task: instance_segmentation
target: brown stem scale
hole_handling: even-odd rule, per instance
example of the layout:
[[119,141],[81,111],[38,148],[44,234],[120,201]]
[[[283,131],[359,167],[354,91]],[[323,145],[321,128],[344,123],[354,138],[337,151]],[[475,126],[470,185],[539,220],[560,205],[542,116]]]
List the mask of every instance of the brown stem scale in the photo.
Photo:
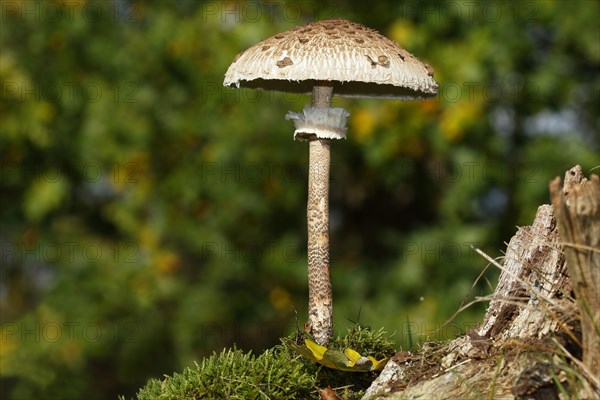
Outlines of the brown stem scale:
[[[332,293],[329,266],[329,197],[330,139],[317,139],[316,137],[309,141],[309,170],[307,212],[308,244],[308,277],[309,297],[307,331],[312,334],[316,342],[321,345],[325,344],[332,338],[333,330]],[[318,86],[313,87],[313,107],[330,107],[333,90],[332,86]]]

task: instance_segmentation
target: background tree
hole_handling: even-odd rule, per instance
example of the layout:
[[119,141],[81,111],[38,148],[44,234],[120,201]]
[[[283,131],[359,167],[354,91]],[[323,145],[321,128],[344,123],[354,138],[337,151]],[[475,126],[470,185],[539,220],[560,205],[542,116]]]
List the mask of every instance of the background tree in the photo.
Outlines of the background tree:
[[[243,349],[263,349],[277,343],[279,337],[295,329],[294,308],[305,314],[305,233],[303,213],[306,193],[306,147],[292,141],[293,126],[280,123],[287,110],[300,111],[310,97],[221,88],[223,73],[234,55],[261,39],[314,19],[341,17],[373,27],[434,66],[441,96],[433,102],[334,100],[351,113],[348,140],[334,145],[331,182],[332,269],[336,304],[336,330],[343,330],[353,320],[397,332],[398,344],[407,347],[417,339],[450,337],[479,320],[482,307],[465,312],[440,332],[435,330],[454,312],[485,264],[470,250],[471,243],[496,256],[519,225],[530,223],[538,205],[547,201],[547,181],[578,162],[588,171],[599,163],[599,127],[595,112],[600,106],[598,2],[562,2],[336,2],[146,2],[125,0],[64,2],[2,1],[0,73],[2,88],[0,123],[1,184],[1,398],[101,398],[132,393],[149,378],[176,371],[211,352],[236,343]],[[490,288],[483,282],[471,294],[489,293]]]

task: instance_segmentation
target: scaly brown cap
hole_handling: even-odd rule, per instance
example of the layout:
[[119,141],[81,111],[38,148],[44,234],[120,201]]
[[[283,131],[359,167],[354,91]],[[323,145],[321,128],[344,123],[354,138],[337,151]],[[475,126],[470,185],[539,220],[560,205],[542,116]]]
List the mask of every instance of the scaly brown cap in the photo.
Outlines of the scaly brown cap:
[[231,86],[299,93],[311,93],[315,81],[327,81],[334,82],[334,95],[345,97],[361,97],[411,100],[433,98],[437,93],[438,85],[433,78],[433,69],[428,65],[423,63],[396,43],[373,30],[362,25],[341,19],[330,19],[307,24],[276,35],[261,42],[238,54],[226,72],[224,86]]

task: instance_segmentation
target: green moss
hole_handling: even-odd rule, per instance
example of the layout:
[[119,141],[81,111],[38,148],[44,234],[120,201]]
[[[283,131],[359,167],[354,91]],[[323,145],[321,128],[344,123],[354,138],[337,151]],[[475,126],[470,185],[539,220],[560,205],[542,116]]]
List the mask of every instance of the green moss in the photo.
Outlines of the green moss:
[[[208,399],[311,399],[318,397],[318,390],[325,387],[339,388],[338,395],[344,399],[358,399],[374,379],[378,373],[352,373],[328,369],[301,357],[281,344],[257,356],[237,349],[228,349],[204,359],[196,368],[187,368],[181,373],[175,373],[162,379],[152,379],[137,394],[137,400],[163,399],[167,400]],[[391,356],[395,353],[392,341],[383,329],[374,332],[357,324],[348,330],[345,336],[335,338],[329,346],[341,349],[352,348],[360,353],[380,358]]]
[[205,359],[195,368],[187,368],[180,374],[176,373],[161,380],[155,379],[150,380],[146,386],[137,393],[137,400],[171,399],[175,400],[196,399],[285,399],[311,398],[310,393],[315,384],[315,378],[305,371],[301,363],[293,362],[293,356],[290,351],[281,346],[277,346],[255,357],[251,352],[245,353],[236,349],[228,349],[219,354],[215,354]]
[[395,352],[394,343],[391,339],[391,335],[382,328],[376,331],[372,331],[369,327],[365,327],[359,324],[356,324],[349,328],[347,334],[343,337],[337,337],[334,341],[332,345],[341,349],[350,348],[355,350],[364,355],[372,356],[377,359],[392,356]]

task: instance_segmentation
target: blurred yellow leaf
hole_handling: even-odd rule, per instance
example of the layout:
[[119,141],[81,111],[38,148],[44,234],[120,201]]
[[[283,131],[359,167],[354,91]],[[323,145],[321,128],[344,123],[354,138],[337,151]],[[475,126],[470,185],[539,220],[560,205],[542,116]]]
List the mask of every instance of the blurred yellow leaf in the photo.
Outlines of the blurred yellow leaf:
[[445,109],[440,121],[440,128],[444,137],[451,142],[456,142],[462,139],[467,129],[479,120],[481,108],[478,102],[470,101],[464,101],[452,105]]
[[180,259],[178,255],[168,250],[161,250],[155,257],[155,266],[158,271],[163,274],[170,274],[178,270],[180,263]]
[[289,292],[284,289],[280,287],[275,287],[270,291],[269,295],[269,299],[274,308],[278,310],[286,310],[290,308],[291,303],[290,296]]
[[351,133],[358,143],[365,143],[371,138],[375,128],[376,122],[376,118],[371,111],[364,109],[360,109],[352,113],[351,118]]
[[398,43],[402,47],[407,47],[411,39],[413,28],[412,24],[408,21],[397,20],[391,27],[389,33],[389,37]]

